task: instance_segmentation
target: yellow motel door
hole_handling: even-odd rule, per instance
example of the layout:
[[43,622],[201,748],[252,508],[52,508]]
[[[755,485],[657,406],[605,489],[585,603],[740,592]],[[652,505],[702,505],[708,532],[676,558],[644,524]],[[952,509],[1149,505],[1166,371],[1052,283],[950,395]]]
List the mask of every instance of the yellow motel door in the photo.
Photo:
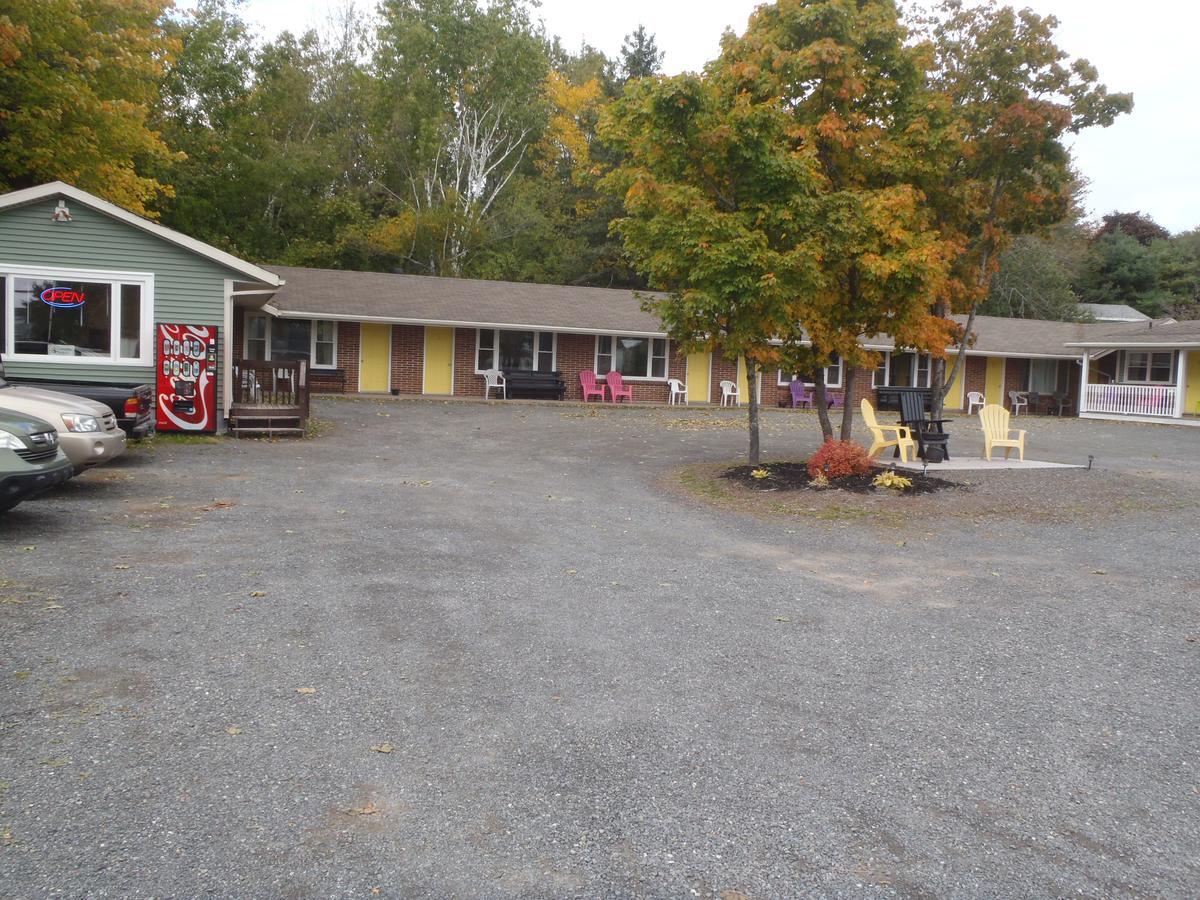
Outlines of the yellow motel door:
[[[964,408],[964,387],[966,360],[964,359],[963,364],[958,370],[957,375],[950,386],[949,392],[945,395],[944,408],[948,410],[960,410]],[[950,354],[945,361],[945,373],[948,380],[956,363],[956,356]]]
[[1005,405],[1004,387],[1005,379],[1005,359],[1001,357],[988,357],[986,366],[985,387],[985,397],[988,404]]
[[373,324],[362,324],[361,330],[359,391],[364,392],[387,392],[390,387],[391,333],[392,329],[390,325]]
[[[750,400],[748,384],[748,368],[744,357],[738,357],[737,378],[736,382],[739,394],[738,399],[738,405],[748,405]],[[762,397],[761,391],[762,383],[762,373],[760,370],[756,379],[760,404]]]
[[708,403],[710,399],[711,353],[704,351],[688,354],[686,361],[686,384],[688,403]]
[[423,377],[423,394],[448,395],[453,393],[453,355],[454,329],[450,327],[439,327],[425,326],[425,336]]

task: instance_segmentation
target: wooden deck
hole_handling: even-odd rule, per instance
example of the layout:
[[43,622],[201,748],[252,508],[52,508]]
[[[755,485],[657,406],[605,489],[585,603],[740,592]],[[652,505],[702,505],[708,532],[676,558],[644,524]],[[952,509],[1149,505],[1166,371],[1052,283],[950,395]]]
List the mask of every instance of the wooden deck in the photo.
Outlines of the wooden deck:
[[235,436],[304,436],[309,410],[309,393],[307,363],[303,362],[275,362],[239,361],[233,368],[233,398],[228,419],[231,434]]

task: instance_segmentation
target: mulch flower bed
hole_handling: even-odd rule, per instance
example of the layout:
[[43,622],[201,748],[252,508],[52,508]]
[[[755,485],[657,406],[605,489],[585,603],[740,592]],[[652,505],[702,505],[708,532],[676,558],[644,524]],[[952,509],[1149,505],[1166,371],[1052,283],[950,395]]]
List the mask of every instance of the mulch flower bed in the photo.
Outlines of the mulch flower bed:
[[[826,492],[836,490],[842,490],[860,494],[889,493],[908,495],[927,494],[950,488],[964,488],[962,484],[908,470],[895,470],[899,474],[911,480],[911,487],[901,490],[873,485],[874,478],[886,469],[879,468],[865,475],[854,475],[832,480],[825,486],[815,485],[806,468],[806,463],[766,463],[759,467],[735,466],[724,471],[721,476],[757,491],[787,491],[806,490]],[[757,470],[768,471],[767,477],[755,477],[752,473]]]

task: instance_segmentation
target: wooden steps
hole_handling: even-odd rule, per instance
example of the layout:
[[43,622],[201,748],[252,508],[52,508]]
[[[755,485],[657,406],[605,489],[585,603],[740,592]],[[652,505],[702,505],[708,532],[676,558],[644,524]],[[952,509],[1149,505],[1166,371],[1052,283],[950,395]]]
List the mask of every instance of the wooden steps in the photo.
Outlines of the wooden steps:
[[230,434],[236,437],[302,437],[305,433],[305,417],[300,406],[268,406],[241,404],[236,404],[230,408],[229,427]]

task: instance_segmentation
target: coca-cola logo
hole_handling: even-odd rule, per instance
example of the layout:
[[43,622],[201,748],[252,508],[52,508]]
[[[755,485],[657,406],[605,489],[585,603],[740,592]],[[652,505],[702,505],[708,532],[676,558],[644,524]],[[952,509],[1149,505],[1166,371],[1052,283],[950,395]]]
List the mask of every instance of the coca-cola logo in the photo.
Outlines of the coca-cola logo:
[[77,308],[84,305],[86,298],[85,291],[62,287],[53,287],[43,290],[40,294],[40,298],[44,303],[57,308]]

